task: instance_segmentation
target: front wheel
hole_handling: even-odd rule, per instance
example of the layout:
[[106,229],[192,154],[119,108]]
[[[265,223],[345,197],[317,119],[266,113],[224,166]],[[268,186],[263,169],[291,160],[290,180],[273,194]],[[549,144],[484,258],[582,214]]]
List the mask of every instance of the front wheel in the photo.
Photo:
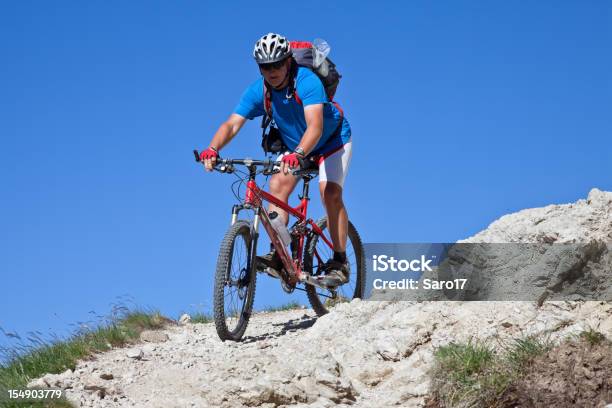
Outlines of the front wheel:
[[255,240],[252,239],[249,222],[244,220],[238,220],[228,230],[222,242],[217,262],[214,289],[214,319],[217,333],[222,341],[228,340],[239,341],[245,332],[252,310],[255,293],[256,279],[256,272],[254,266]]
[[[325,290],[311,285],[306,285],[307,296],[311,305],[316,313],[320,316],[328,313],[330,307],[339,302],[349,301],[355,298],[362,298],[364,294],[365,282],[365,266],[364,253],[361,239],[354,225],[349,220],[348,229],[346,250],[346,254],[350,267],[350,273],[349,282],[336,288],[335,293],[329,290]],[[321,265],[329,259],[333,257],[333,250],[321,239],[319,235],[312,233],[308,238],[306,244],[306,249],[304,257],[304,269],[314,276],[316,276],[322,273],[320,269]],[[323,217],[316,224],[325,232],[327,229],[327,218]]]

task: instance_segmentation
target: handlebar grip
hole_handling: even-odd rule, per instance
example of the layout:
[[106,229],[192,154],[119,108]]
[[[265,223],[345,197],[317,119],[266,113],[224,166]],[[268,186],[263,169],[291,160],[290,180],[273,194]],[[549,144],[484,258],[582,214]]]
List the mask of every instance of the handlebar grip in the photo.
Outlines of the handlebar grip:
[[201,161],[200,156],[198,150],[195,150],[194,148],[193,152],[195,157],[196,162],[200,162]]
[[296,156],[299,164],[299,169],[301,170],[307,167],[305,163],[304,158],[299,155]]
[[306,165],[303,157],[300,157],[298,154],[297,158],[299,165],[300,166],[296,169],[291,171],[291,174],[294,176],[299,176],[303,173],[302,172],[306,167]]

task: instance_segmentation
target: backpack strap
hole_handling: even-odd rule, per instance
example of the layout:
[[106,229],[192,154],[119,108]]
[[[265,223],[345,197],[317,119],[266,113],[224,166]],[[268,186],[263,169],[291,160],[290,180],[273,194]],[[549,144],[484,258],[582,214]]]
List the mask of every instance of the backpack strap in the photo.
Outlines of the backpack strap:
[[296,88],[297,84],[297,80],[298,66],[297,62],[293,58],[291,65],[289,75],[289,82],[287,91],[286,96],[287,99],[291,99],[293,96],[297,97],[296,101],[301,105],[301,100],[297,95]]
[[270,124],[272,120],[272,113],[271,98],[270,89],[268,85],[264,79],[263,84],[263,101],[265,113],[262,118],[261,129],[262,127],[263,134],[265,134],[266,129]]
[[267,115],[271,117],[272,116],[271,95],[270,88],[264,79],[264,85],[263,83],[264,91],[264,108],[266,112]]

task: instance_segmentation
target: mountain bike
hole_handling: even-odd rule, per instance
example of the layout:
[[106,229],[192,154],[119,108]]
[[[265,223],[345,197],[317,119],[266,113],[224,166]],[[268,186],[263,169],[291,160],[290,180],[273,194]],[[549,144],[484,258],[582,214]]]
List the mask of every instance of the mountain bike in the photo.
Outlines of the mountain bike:
[[[240,341],[245,331],[252,311],[258,272],[265,272],[279,279],[283,290],[290,294],[296,289],[305,291],[308,299],[317,315],[322,316],[336,303],[362,297],[364,293],[365,277],[365,261],[361,239],[354,225],[349,221],[346,253],[350,268],[349,282],[337,287],[329,287],[322,283],[323,271],[321,267],[333,254],[333,245],[328,234],[326,216],[314,222],[307,214],[309,199],[309,182],[318,175],[318,168],[312,161],[309,166],[292,171],[293,175],[302,179],[302,192],[299,196],[300,204],[293,208],[260,188],[255,180],[258,175],[268,176],[279,172],[278,163],[272,160],[234,159],[219,159],[213,169],[221,173],[237,175],[238,179],[235,184],[246,185],[244,196],[234,191],[239,203],[232,206],[231,223],[222,241],[216,266],[213,301],[213,311],[216,330],[221,340]],[[273,271],[258,264],[256,258],[260,224],[262,224],[284,267],[279,271]],[[294,221],[289,228],[291,242],[286,247],[272,223],[270,216],[262,204],[266,201],[272,203],[288,213]],[[250,219],[238,219],[239,214],[245,210],[253,212]],[[200,162],[199,153],[194,149],[195,160]],[[242,165],[246,171],[237,168]]]

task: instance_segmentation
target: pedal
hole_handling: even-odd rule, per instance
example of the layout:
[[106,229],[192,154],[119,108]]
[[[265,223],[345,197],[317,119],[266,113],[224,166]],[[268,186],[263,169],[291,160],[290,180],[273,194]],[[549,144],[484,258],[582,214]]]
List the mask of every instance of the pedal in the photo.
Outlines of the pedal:
[[326,288],[331,290],[335,289],[343,284],[342,282],[335,280],[325,276],[317,276],[315,279],[318,281],[319,285]]
[[325,276],[319,276],[321,275],[317,276],[307,276],[305,279],[306,283],[326,290],[335,291],[338,287],[342,285],[342,284],[329,285],[325,280]]
[[271,277],[278,279],[280,279],[280,275],[278,271],[270,267],[268,267],[263,270],[263,272],[264,272]]

